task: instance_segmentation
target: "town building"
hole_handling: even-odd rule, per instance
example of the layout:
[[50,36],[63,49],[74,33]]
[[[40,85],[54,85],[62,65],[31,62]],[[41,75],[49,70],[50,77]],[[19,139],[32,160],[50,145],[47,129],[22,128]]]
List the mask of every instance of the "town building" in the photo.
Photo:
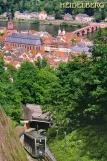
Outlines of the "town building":
[[30,12],[25,11],[22,13],[18,11],[16,11],[14,15],[14,17],[17,21],[18,19],[25,20],[37,20],[35,19],[43,20],[47,19],[50,20],[54,20],[55,18],[56,17],[49,15],[49,17],[45,11],[43,11],[39,12],[41,13],[37,12],[33,12],[29,13]]
[[47,18],[47,20],[55,20],[55,16],[51,15],[48,15]]
[[17,19],[29,20],[33,20],[38,19],[39,13],[37,12],[31,12],[31,13],[24,11],[26,12],[21,13],[18,11],[16,11],[14,15],[14,18]]
[[6,32],[7,36],[9,36],[13,34],[13,33],[17,33],[17,31],[15,29],[15,24],[13,20],[12,14],[13,13],[9,12],[7,14],[8,19]]
[[69,21],[73,20],[72,15],[68,13],[66,13],[63,17],[64,20]]
[[30,128],[33,128],[37,130],[42,129],[46,129],[44,130],[48,129],[50,124],[51,124],[52,118],[51,114],[49,112],[45,113],[43,113],[42,108],[40,105],[32,104],[25,104],[27,105],[22,105],[22,117],[21,122],[25,123],[24,127],[25,127],[26,130]]
[[7,18],[7,12],[3,12],[5,13],[0,14],[0,18]]
[[91,17],[90,17],[86,14],[78,14],[75,16],[75,20],[81,22],[89,22],[93,20],[95,18]]
[[15,29],[15,25],[13,21],[11,20],[9,20],[7,24],[7,28],[6,33],[7,31],[7,36],[14,34],[12,33],[17,33],[17,31]]
[[107,17],[106,16],[105,21],[107,21]]
[[39,14],[39,20],[45,20],[47,17],[48,16],[46,12],[45,11],[41,11]]
[[51,52],[49,57],[47,59],[48,63],[52,66],[54,67],[58,67],[58,65],[62,62],[67,62],[69,59],[69,54],[67,52],[57,51],[53,51],[55,52]]
[[90,42],[85,43],[81,42],[82,43],[77,44],[71,48],[71,53],[74,54],[80,54],[85,53],[89,58],[92,54],[90,50],[90,46],[91,47],[94,45]]
[[34,49],[40,49],[43,43],[42,42],[42,38],[41,40],[40,36],[34,35],[27,33],[29,34],[17,33],[13,33],[12,35],[7,37],[4,43],[4,44],[6,48],[11,47],[16,48],[20,47],[26,49],[26,51],[28,51]]

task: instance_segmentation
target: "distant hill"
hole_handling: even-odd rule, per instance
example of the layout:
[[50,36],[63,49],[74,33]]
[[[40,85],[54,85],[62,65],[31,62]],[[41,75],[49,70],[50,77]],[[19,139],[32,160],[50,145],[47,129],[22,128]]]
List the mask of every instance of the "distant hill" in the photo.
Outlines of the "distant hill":
[[[15,11],[27,11],[32,12],[44,10],[48,12],[46,13],[52,14],[56,14],[54,15],[58,18],[60,18],[60,15],[66,12],[68,12],[74,14],[74,15],[78,13],[86,13],[90,15],[91,14],[93,14],[94,15],[96,11],[98,14],[99,10],[97,9],[78,9],[78,8],[73,10],[71,9],[63,9],[60,7],[60,3],[70,2],[72,3],[81,2],[78,0],[65,0],[67,1],[61,0],[29,0],[31,1],[27,0],[7,0],[9,1],[5,0],[0,0],[0,5],[1,3],[0,9],[0,13],[2,13],[6,11],[6,9],[11,8],[14,14]],[[101,1],[105,3],[105,12],[107,12],[107,1],[105,0]],[[94,0],[88,0],[88,2],[100,2],[100,1]],[[83,2],[87,2],[84,0],[80,1]]]
[[26,155],[20,143],[17,133],[15,132],[15,128],[14,128],[10,119],[8,119],[8,118],[5,114],[1,108],[0,109],[0,161],[27,161]]

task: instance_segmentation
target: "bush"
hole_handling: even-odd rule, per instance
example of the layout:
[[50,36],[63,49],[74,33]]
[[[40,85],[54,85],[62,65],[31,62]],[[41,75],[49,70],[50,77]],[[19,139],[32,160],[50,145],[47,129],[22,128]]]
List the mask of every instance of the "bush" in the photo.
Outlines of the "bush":
[[78,24],[77,27],[80,28],[83,26],[80,24]]
[[69,25],[65,22],[63,22],[62,21],[61,26],[67,26]]
[[56,133],[57,127],[53,127],[49,129],[48,130],[47,134],[48,142],[49,142],[55,139],[56,135]]
[[3,36],[4,34],[5,33],[0,33],[0,36]]
[[38,24],[39,26],[40,22],[39,20],[34,20],[33,22],[34,24]]

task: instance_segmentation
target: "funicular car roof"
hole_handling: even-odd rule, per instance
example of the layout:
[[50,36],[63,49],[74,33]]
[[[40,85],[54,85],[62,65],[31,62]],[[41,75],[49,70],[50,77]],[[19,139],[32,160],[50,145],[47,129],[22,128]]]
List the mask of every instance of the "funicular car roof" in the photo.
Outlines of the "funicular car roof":
[[24,134],[30,137],[36,139],[34,138],[39,139],[45,140],[46,138],[46,137],[40,134],[36,131],[29,131],[31,132],[27,132]]

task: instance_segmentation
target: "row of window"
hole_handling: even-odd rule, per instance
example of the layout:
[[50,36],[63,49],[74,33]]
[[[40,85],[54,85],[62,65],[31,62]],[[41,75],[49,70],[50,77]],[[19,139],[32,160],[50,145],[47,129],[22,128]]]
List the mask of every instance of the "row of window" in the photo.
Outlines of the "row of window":
[[30,46],[21,44],[11,43],[13,44],[6,43],[6,46],[8,46],[12,45],[14,47],[20,47],[24,48],[28,50],[36,49],[40,49],[40,46]]

